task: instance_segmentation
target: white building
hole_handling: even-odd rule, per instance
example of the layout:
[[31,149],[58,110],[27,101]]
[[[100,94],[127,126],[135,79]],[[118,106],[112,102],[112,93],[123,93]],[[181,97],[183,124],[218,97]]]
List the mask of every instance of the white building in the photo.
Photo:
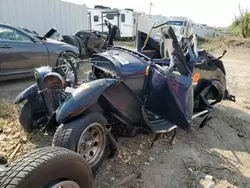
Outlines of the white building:
[[39,35],[43,36],[53,27],[57,29],[62,35],[68,34],[71,35],[75,35],[78,31],[82,30],[86,30],[88,27],[88,20],[87,16],[88,14],[86,5],[80,5],[59,0],[0,0],[0,22],[4,22],[12,25],[17,27],[26,28],[32,31],[36,31]]

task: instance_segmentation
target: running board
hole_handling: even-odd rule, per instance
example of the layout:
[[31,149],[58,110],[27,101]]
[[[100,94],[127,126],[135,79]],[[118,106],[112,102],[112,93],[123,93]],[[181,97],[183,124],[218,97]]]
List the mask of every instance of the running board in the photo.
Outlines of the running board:
[[167,121],[167,122],[162,123],[158,124],[154,124],[152,127],[154,133],[158,134],[161,133],[165,133],[170,132],[177,128],[177,126],[172,124],[173,123],[171,123]]
[[[199,112],[193,115],[192,118],[193,119],[194,119],[201,116],[209,113],[210,112],[212,111],[210,110],[205,110],[200,112]],[[214,107],[218,107],[220,105],[218,103],[212,106],[214,109]]]
[[149,126],[150,126],[151,131],[156,134],[165,133],[171,132],[177,128],[178,127],[165,119],[143,108],[142,109],[142,113],[143,111],[144,118]]
[[209,111],[208,110],[204,110],[204,111],[197,113],[191,117],[193,118],[191,119],[194,119],[198,117],[208,113]]

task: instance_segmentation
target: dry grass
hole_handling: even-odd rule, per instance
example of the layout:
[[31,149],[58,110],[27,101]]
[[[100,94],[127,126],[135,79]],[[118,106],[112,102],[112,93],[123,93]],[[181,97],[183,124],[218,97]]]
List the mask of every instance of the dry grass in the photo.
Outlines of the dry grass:
[[[14,105],[7,102],[3,100],[0,100],[0,146],[1,144],[0,151],[0,155],[4,156],[5,157],[11,161],[28,152],[35,149],[37,147],[36,146],[33,141],[34,133],[33,136],[26,133],[24,131],[21,127],[19,123],[18,116],[19,118],[20,109],[18,105]],[[36,136],[34,137],[37,137],[37,133]]]
[[234,36],[220,36],[222,37],[208,38],[200,43],[199,41],[199,45],[203,48],[209,51],[213,51],[220,48],[237,48],[241,47],[246,48],[250,48],[250,39],[245,39],[240,37]]

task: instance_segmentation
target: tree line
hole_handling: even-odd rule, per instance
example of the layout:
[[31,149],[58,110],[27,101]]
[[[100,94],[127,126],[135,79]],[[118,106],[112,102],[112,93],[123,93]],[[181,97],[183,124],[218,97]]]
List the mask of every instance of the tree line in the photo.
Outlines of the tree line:
[[230,28],[231,29],[236,32],[240,34],[245,38],[250,38],[250,13],[248,9],[246,8],[244,8],[239,5],[238,10],[239,8],[239,13],[237,16],[235,13],[235,17]]

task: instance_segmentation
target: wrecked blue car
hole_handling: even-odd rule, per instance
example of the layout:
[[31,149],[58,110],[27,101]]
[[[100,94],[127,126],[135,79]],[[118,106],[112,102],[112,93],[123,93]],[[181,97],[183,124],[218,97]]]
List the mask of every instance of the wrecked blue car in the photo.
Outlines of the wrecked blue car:
[[[230,95],[226,87],[226,73],[222,62],[220,59],[225,53],[221,57],[217,58],[206,52],[197,48],[194,35],[184,39],[179,43],[171,27],[161,25],[154,28],[162,26],[162,39],[160,43],[156,42],[145,33],[138,31],[137,51],[121,47],[115,46],[109,47],[105,52],[92,55],[92,70],[89,74],[88,80],[75,89],[72,89],[70,93],[61,104],[59,104],[50,112],[54,118],[54,123],[58,124],[53,140],[53,145],[67,148],[78,153],[87,160],[93,172],[96,172],[106,155],[108,150],[112,152],[110,154],[112,157],[118,146],[116,136],[133,136],[139,133],[151,133],[157,135],[172,131],[176,132],[178,127],[186,131],[190,130],[191,122],[194,118],[199,117],[204,118],[199,127],[203,127],[211,118],[210,112],[213,110],[214,106],[218,104],[223,100],[228,100],[235,101],[235,97]],[[55,78],[50,77],[51,82],[46,81],[46,85],[52,84],[46,92],[54,93],[51,88],[63,88],[63,82]],[[52,102],[43,103],[46,109],[48,105],[55,104]],[[36,70],[38,75],[42,68]],[[45,100],[50,100],[47,96]],[[39,77],[41,81],[44,79]],[[56,87],[52,86],[54,83]]]

